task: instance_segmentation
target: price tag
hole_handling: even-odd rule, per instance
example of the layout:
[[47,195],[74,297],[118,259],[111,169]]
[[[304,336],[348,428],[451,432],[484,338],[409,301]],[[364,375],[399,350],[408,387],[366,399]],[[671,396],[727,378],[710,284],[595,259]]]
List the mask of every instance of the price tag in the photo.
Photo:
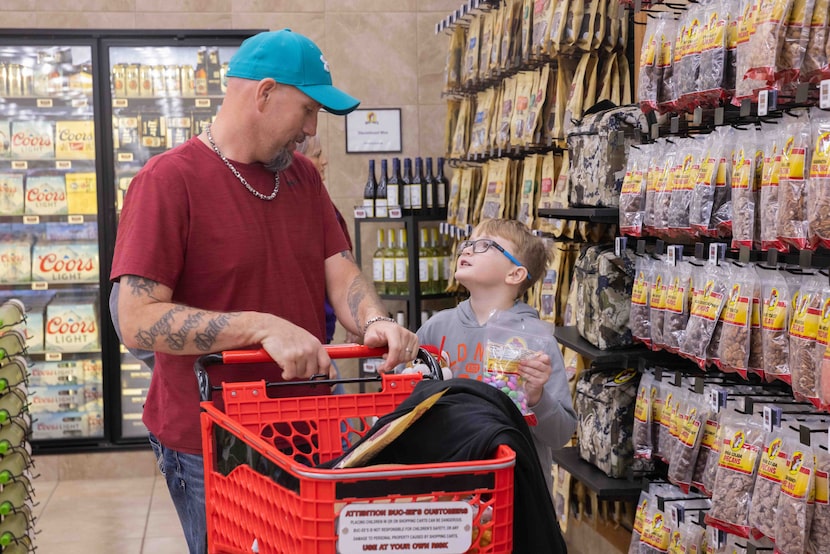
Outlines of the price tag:
[[24,216],[23,217],[23,223],[28,225],[32,225],[39,224],[40,222],[39,216],[35,215],[26,215]]
[[53,106],[53,100],[50,98],[38,98],[36,104],[38,108],[52,108]]
[[49,352],[45,353],[45,360],[48,361],[61,361],[62,359],[62,353],[58,352]]
[[28,168],[28,162],[26,161],[12,161],[12,169],[19,170],[27,170]]
[[627,246],[627,237],[617,237],[615,240],[615,253],[617,257],[621,257],[623,254]]
[[73,99],[71,103],[72,107],[78,108],[80,107],[84,107],[88,105],[88,99],[84,97],[85,98],[77,98]]
[[673,529],[677,529],[684,520],[684,511],[683,507],[674,503],[669,506],[669,519]]
[[71,224],[80,224],[84,223],[84,219],[85,220],[83,215],[69,215],[67,219],[67,222]]
[[48,290],[48,282],[33,282],[31,288],[36,291],[43,291]]
[[207,98],[197,98],[195,101],[195,107],[200,108],[210,108],[211,106],[211,99]]
[[767,432],[772,432],[774,428],[780,427],[782,412],[780,407],[774,406],[763,406],[763,425]]
[[393,206],[388,208],[388,217],[391,218],[401,218],[402,216],[402,211],[400,207],[398,206]]
[[363,219],[367,218],[367,212],[364,206],[357,206],[355,207],[354,208],[354,218],[357,219]]
[[819,87],[820,93],[819,104],[820,108],[825,109],[830,109],[830,79],[821,81]]
[[758,116],[765,116],[768,114],[769,102],[769,90],[763,90],[759,92],[758,105]]
[[723,259],[725,255],[726,245],[725,243],[711,243],[709,246],[709,260],[708,260],[711,265],[718,265]]
[[113,99],[113,108],[127,108],[128,106],[128,100],[124,98],[116,98],[118,99]]
[[56,169],[67,170],[71,169],[72,167],[72,162],[70,161],[64,160],[60,160],[55,162],[55,165]]
[[133,153],[129,152],[121,152],[123,153],[118,153],[117,160],[119,162],[131,162],[135,159]]
[[678,262],[682,261],[682,246],[678,245],[673,245],[668,248],[667,253],[667,263],[672,266],[676,266]]

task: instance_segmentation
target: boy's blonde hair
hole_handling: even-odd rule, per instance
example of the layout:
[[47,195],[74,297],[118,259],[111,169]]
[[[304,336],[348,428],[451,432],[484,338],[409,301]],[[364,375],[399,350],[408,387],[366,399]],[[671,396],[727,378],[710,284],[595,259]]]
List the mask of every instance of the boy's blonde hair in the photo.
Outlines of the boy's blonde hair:
[[473,232],[475,236],[485,235],[507,239],[516,245],[516,251],[511,253],[524,265],[532,279],[525,279],[519,289],[518,294],[519,298],[537,281],[541,278],[546,271],[551,258],[551,252],[543,239],[532,234],[529,228],[524,224],[516,220],[508,219],[484,219],[476,226]]

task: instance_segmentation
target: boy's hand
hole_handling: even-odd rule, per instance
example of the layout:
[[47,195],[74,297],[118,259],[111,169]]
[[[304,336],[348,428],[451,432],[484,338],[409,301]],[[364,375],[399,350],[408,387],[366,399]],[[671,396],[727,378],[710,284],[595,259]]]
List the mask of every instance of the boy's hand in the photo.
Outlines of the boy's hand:
[[552,369],[550,357],[546,354],[542,352],[538,352],[532,357],[524,359],[519,362],[519,373],[526,379],[525,388],[529,407],[535,406],[541,399],[545,385],[549,379],[552,373]]

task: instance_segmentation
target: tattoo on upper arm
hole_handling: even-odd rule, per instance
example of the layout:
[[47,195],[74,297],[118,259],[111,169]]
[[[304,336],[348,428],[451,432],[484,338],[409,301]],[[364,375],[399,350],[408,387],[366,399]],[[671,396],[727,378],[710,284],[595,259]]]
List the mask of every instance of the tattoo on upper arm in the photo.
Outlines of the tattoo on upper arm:
[[176,305],[167,312],[149,329],[139,329],[135,337],[137,342],[141,348],[148,350],[154,350],[156,337],[170,336],[171,324],[175,314],[186,309],[185,306]]
[[221,331],[229,325],[231,318],[239,316],[240,312],[232,312],[218,314],[208,322],[204,330],[196,333],[194,340],[196,347],[200,350],[206,352],[210,352],[213,348]]
[[138,297],[145,296],[158,300],[153,295],[158,283],[149,279],[132,275],[126,276],[125,284],[130,288],[132,296]]
[[354,262],[355,260],[353,255],[351,251],[349,250],[345,250],[340,252],[340,256],[343,258],[347,259]]

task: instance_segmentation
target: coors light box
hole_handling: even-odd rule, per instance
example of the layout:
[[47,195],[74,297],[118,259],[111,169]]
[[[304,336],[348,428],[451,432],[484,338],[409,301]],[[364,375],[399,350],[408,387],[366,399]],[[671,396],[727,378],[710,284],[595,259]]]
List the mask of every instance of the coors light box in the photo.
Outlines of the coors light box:
[[45,327],[45,346],[47,352],[83,352],[100,350],[100,342],[96,296],[77,294],[71,294],[63,295],[59,294],[46,308]]

